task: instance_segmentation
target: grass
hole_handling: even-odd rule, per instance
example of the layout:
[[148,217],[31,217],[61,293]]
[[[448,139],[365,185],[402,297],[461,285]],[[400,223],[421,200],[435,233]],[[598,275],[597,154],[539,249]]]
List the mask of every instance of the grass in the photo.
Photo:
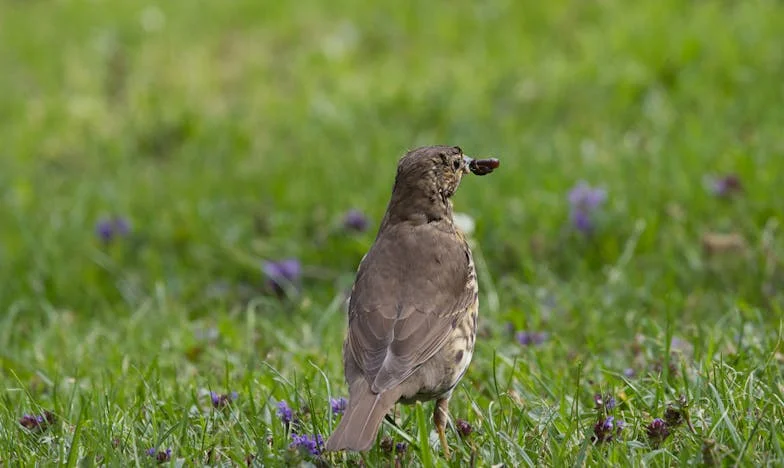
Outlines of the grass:
[[[722,1],[392,2],[183,2],[1,1],[0,6],[0,139],[3,143],[0,183],[0,461],[9,465],[153,465],[148,449],[171,450],[171,462],[214,465],[357,464],[450,465],[678,465],[775,466],[784,464],[783,332],[784,245],[779,191],[784,175],[782,8],[773,0]],[[378,224],[390,191],[396,159],[409,147],[436,143],[458,144],[469,154],[498,156],[503,167],[491,176],[466,180],[455,199],[456,209],[476,219],[473,239],[481,283],[481,334],[472,366],[452,398],[452,417],[467,420],[474,432],[463,440],[450,428],[453,460],[443,460],[426,405],[398,409],[398,430],[385,423],[381,436],[409,444],[405,453],[329,454],[317,457],[290,448],[290,429],[276,415],[278,401],[287,400],[299,419],[298,432],[327,436],[339,417],[330,411],[329,398],[346,395],[341,363],[345,292],[375,232],[347,233],[341,227],[343,212],[356,207]],[[581,179],[605,188],[609,196],[589,237],[570,229],[566,192]],[[266,289],[261,261],[297,257],[304,265],[300,294],[280,299]],[[729,199],[713,196],[702,184],[706,174],[737,174],[745,190]],[[646,428],[669,407],[687,417],[660,445],[649,439]],[[106,244],[95,238],[94,225],[106,215],[128,218],[132,233]],[[611,442],[593,443],[594,425],[608,414],[627,425]],[[56,420],[37,431],[21,428],[20,417],[51,411]],[[546,332],[550,338],[538,346],[520,346],[512,331]],[[737,249],[718,244],[716,233],[734,233],[746,242]],[[230,404],[213,407],[208,391],[239,394]],[[612,395],[618,404],[612,410],[596,409],[594,394]]]

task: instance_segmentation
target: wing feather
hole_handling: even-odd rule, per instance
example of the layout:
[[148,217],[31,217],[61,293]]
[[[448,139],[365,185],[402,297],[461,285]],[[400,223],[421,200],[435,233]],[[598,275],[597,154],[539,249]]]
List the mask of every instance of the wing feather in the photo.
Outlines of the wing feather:
[[473,301],[473,289],[469,287],[469,256],[468,247],[463,238],[444,226],[400,224],[380,233],[373,246],[361,263],[349,305],[349,318],[348,349],[374,392],[383,392],[401,383],[442,348],[457,323],[457,317],[464,312]]

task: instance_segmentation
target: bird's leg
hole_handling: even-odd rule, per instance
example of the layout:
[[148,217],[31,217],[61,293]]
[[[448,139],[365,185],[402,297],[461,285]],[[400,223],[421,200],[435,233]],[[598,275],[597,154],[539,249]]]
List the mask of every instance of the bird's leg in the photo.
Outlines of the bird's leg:
[[451,453],[447,441],[445,432],[448,416],[448,398],[441,398],[436,401],[434,412],[434,424],[437,430],[445,459],[451,459]]

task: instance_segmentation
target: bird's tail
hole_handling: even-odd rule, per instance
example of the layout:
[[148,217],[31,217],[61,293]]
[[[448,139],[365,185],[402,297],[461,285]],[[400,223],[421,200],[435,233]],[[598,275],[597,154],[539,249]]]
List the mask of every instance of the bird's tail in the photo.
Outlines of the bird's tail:
[[339,424],[327,441],[326,448],[329,451],[345,450],[366,451],[371,448],[375,440],[380,426],[385,416],[401,396],[401,391],[397,387],[378,394],[372,392],[364,379],[354,385],[358,388],[351,388],[348,406]]

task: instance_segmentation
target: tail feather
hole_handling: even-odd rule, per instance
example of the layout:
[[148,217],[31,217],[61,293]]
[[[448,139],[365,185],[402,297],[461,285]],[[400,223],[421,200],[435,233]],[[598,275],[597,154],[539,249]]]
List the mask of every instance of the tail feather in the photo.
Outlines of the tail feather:
[[326,446],[327,451],[347,450],[360,451],[366,451],[370,449],[376,439],[379,428],[385,416],[401,396],[399,388],[394,388],[378,394],[373,393],[364,379],[352,386],[348,406],[339,424],[328,440]]

